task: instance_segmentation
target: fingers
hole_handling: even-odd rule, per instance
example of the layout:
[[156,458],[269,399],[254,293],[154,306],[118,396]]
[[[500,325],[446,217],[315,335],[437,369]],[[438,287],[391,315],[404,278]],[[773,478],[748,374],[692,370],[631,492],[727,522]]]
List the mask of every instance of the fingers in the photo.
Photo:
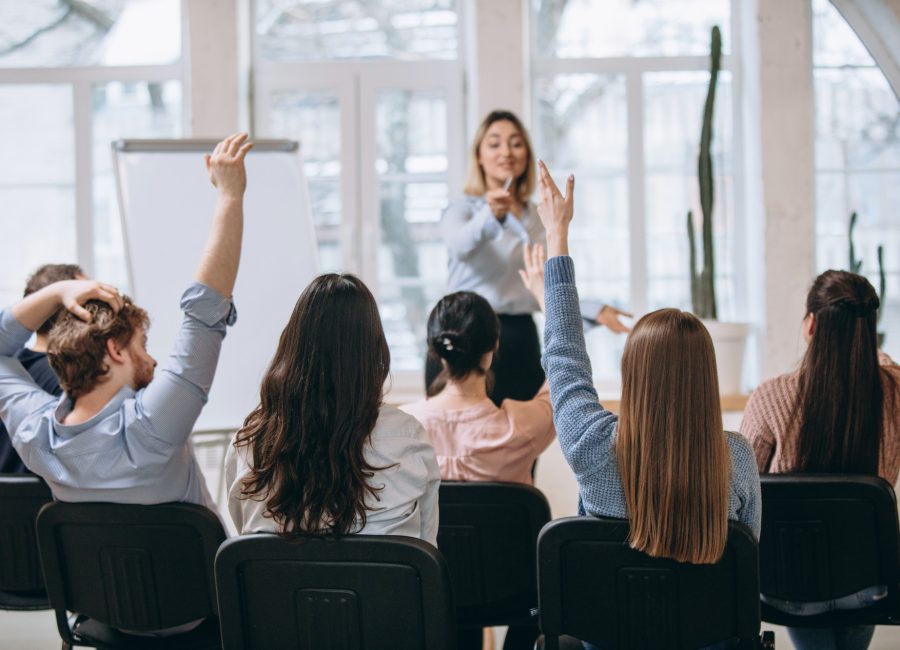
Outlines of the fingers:
[[634,318],[633,313],[628,312],[614,308],[617,314],[623,316],[630,318]]
[[92,319],[91,313],[86,309],[77,303],[73,303],[72,305],[67,306],[67,309],[77,317],[85,322],[90,322]]
[[542,181],[546,182],[552,194],[561,195],[560,191],[558,187],[549,172],[544,162],[541,159],[538,164],[541,175]]
[[239,133],[231,136],[228,149],[228,154],[234,157],[238,155],[238,153],[242,146],[247,140],[249,136],[247,133]]
[[240,161],[244,159],[246,155],[253,147],[253,142],[248,142],[241,146],[236,155],[236,158]]
[[529,277],[527,273],[523,270],[519,270],[518,273],[524,285],[527,287],[529,286]]
[[566,191],[566,200],[569,204],[572,202],[574,191],[574,181],[575,183],[574,175],[570,174],[567,180]]
[[211,155],[207,153],[203,155],[204,161],[207,169],[208,171],[210,167]]

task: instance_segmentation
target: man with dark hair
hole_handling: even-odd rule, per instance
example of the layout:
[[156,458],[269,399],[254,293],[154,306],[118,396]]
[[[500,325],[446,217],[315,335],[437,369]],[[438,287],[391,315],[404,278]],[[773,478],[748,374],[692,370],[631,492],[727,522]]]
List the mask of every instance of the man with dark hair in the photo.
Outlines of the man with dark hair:
[[[57,397],[63,393],[58,380],[47,359],[47,335],[55,322],[57,314],[54,314],[36,330],[34,345],[30,348],[22,348],[16,357],[40,388]],[[31,275],[26,284],[24,295],[26,297],[53,283],[64,280],[85,279],[85,274],[77,264],[48,264],[42,266]],[[12,445],[4,425],[0,421],[0,473],[24,473],[29,472]]]
[[[207,399],[227,326],[237,317],[231,298],[239,264],[243,226],[243,198],[246,185],[244,159],[251,146],[245,134],[236,134],[219,143],[212,155],[204,156],[211,181],[218,190],[218,199],[207,243],[192,281],[180,300],[184,316],[174,347],[163,370],[154,378],[155,361],[146,351],[148,315],[108,285],[86,280],[70,280],[53,283],[0,312],[0,418],[5,422],[14,446],[29,469],[47,481],[55,498],[70,502],[97,501],[149,504],[177,501],[198,503],[215,510],[189,437]],[[33,382],[15,357],[32,332],[58,311],[58,320],[49,334],[48,358],[65,392],[62,399],[54,398]]]

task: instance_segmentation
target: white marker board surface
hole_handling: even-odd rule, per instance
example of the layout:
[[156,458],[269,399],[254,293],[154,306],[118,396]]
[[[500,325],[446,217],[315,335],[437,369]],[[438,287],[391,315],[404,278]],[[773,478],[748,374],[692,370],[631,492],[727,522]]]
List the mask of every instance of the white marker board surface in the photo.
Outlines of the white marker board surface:
[[[290,141],[257,141],[246,159],[247,187],[244,204],[244,223],[242,256],[233,298],[239,317],[225,338],[209,400],[194,428],[198,430],[236,429],[259,401],[259,385],[299,294],[318,271],[317,247],[299,145]],[[208,235],[218,194],[209,181],[202,155],[213,150],[216,142],[204,140],[124,140],[113,143],[113,148],[131,294],[136,303],[148,311],[151,319],[148,348],[159,364],[157,372],[164,367],[182,321],[179,298],[192,279]]]

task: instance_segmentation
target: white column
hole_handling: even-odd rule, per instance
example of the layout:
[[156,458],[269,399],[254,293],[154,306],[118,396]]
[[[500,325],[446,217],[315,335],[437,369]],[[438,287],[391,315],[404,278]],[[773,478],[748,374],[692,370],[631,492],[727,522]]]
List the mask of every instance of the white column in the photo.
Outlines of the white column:
[[185,106],[189,116],[188,133],[191,137],[219,138],[237,130],[239,126],[239,109],[238,0],[185,0],[185,28],[187,32],[185,58],[187,77],[186,81]]
[[748,245],[762,254],[748,257],[759,260],[757,292],[751,291],[752,310],[760,314],[760,374],[762,379],[794,369],[803,352],[800,324],[804,314],[805,297],[815,271],[814,125],[814,102],[812,72],[812,33],[810,0],[756,0],[755,6],[746,8],[747,43],[745,96],[748,188],[745,207],[748,221]]
[[471,134],[486,114],[494,109],[509,109],[524,119],[526,115],[526,95],[525,91],[527,79],[525,25],[526,2],[522,0],[467,0],[464,15],[467,25],[464,31],[467,37],[464,47],[467,73],[467,93],[468,133]]

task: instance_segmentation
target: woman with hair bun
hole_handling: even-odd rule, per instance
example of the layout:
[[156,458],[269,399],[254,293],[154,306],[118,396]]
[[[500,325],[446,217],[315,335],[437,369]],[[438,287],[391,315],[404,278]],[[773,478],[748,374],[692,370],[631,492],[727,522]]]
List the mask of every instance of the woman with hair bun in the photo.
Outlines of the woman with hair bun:
[[428,318],[428,357],[442,368],[428,388],[427,398],[401,408],[421,422],[431,436],[443,480],[501,481],[533,484],[531,470],[536,459],[549,445],[554,437],[549,391],[545,382],[533,399],[526,401],[507,399],[498,407],[489,398],[492,376],[491,367],[500,337],[500,321],[486,299],[473,292],[457,292],[440,299]]

